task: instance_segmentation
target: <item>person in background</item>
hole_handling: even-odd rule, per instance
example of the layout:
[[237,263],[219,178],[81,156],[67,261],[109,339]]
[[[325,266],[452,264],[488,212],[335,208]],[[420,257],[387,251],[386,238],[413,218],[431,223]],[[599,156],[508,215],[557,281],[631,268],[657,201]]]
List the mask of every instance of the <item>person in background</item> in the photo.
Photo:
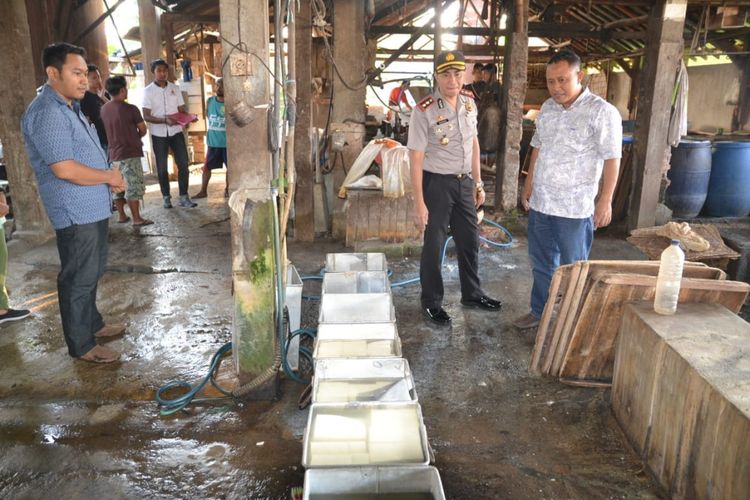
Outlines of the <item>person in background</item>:
[[533,278],[530,312],[516,319],[513,324],[520,329],[537,327],[548,297],[548,291],[552,276],[558,266],[588,259],[595,229],[607,226],[611,220],[613,195],[617,180],[622,149],[622,129],[621,116],[616,108],[582,86],[583,74],[580,57],[573,50],[565,49],[552,56],[546,66],[546,78],[548,90],[551,96],[542,106],[536,122],[536,130],[531,140],[530,163],[521,198],[523,208],[529,211],[528,228],[528,251],[532,266]]
[[7,290],[5,285],[8,265],[8,254],[5,233],[5,217],[9,212],[9,208],[4,191],[0,191],[0,324],[2,323],[20,320],[29,316],[32,313],[26,309],[13,309],[9,307],[9,299]]
[[185,113],[185,105],[181,91],[174,83],[168,81],[169,71],[169,65],[162,59],[157,59],[151,62],[150,67],[155,79],[144,90],[142,105],[143,117],[149,125],[151,136],[153,152],[157,166],[157,170],[164,208],[172,208],[168,168],[168,154],[171,149],[178,170],[179,206],[185,208],[192,208],[198,205],[190,200],[188,193],[189,178],[188,163],[188,155],[182,126],[169,117],[179,112]]
[[497,66],[493,63],[489,63],[484,66],[482,71],[484,82],[485,80],[485,92],[489,93],[492,97],[491,101],[500,106],[502,95],[502,89],[497,76]]
[[123,325],[106,325],[96,305],[97,286],[106,269],[108,226],[111,209],[111,192],[124,191],[126,184],[118,168],[109,169],[107,156],[101,147],[95,131],[80,110],[79,100],[83,98],[88,82],[84,48],[62,42],[50,45],[43,50],[42,61],[47,78],[46,84],[28,107],[22,118],[22,128],[26,149],[38,183],[39,193],[55,232],[61,268],[57,281],[59,305],[64,336],[71,356],[88,362],[110,363],[119,359],[119,353],[105,346],[96,344],[96,338],[122,335],[127,327]]
[[207,153],[203,167],[202,182],[201,190],[192,198],[206,198],[208,186],[211,176],[211,170],[222,168],[222,166],[227,166],[227,175],[224,196],[228,197],[228,170],[226,140],[226,133],[225,112],[223,78],[219,78],[216,82],[215,95],[208,99],[206,108],[207,126],[206,143],[207,141]]
[[118,222],[123,223],[127,222],[131,219],[126,215],[124,208],[126,201],[132,215],[132,225],[137,227],[153,224],[153,221],[141,217],[140,210],[140,202],[143,198],[145,189],[141,159],[143,155],[141,138],[145,135],[147,131],[145,123],[138,108],[126,102],[128,95],[127,81],[121,76],[115,76],[106,80],[106,88],[113,99],[102,107],[101,116],[103,123],[110,138],[109,151],[109,161],[117,163],[127,183],[127,188],[125,192],[117,193],[115,197],[115,205],[119,215]]
[[441,252],[450,231],[456,245],[461,289],[461,305],[499,312],[502,303],[485,295],[481,289],[478,271],[479,232],[477,210],[484,202],[485,196],[480,175],[480,154],[477,136],[477,109],[471,94],[462,88],[466,60],[460,51],[441,52],[435,60],[436,92],[420,101],[411,117],[408,144],[416,223],[425,233],[420,265],[421,304],[424,317],[438,324],[447,326],[452,320],[442,306],[444,290],[441,272]]
[[106,153],[108,146],[108,140],[105,128],[101,119],[101,109],[103,105],[109,101],[109,95],[105,92],[99,70],[97,66],[93,64],[87,64],[87,74],[88,88],[80,102],[81,112],[88,118],[90,123],[94,125],[101,145]]
[[479,101],[486,88],[486,83],[484,80],[483,72],[484,66],[482,63],[474,63],[472,71],[472,82],[468,84],[464,85],[464,90],[471,92],[475,101]]
[[391,126],[395,128],[397,124],[397,120],[400,119],[400,113],[397,111],[401,109],[403,104],[407,111],[411,111],[412,107],[409,99],[410,95],[409,93],[410,81],[408,80],[403,80],[398,87],[394,87],[390,92],[388,102],[389,108],[386,114],[386,119]]

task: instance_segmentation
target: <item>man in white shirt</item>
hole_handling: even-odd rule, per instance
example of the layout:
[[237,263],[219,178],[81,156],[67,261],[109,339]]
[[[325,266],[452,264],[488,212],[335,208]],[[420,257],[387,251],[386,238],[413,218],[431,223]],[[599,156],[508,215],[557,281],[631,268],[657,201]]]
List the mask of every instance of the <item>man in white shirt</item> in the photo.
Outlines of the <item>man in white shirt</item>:
[[164,208],[172,208],[169,179],[167,168],[167,158],[170,148],[178,169],[179,205],[184,208],[191,208],[198,205],[190,200],[188,193],[189,175],[187,150],[182,126],[169,117],[179,112],[184,113],[185,109],[183,98],[179,88],[173,83],[168,81],[168,64],[162,59],[156,59],[151,64],[151,70],[156,79],[144,89],[142,108],[144,120],[148,123],[151,134],[153,152],[155,157],[160,187],[164,202]]
[[582,86],[583,73],[579,56],[566,48],[554,55],[547,64],[546,73],[547,86],[551,97],[543,104],[536,122],[536,130],[531,142],[530,164],[522,195],[522,206],[529,211],[528,244],[534,279],[531,296],[531,311],[513,322],[518,329],[537,327],[548,297],[548,291],[552,275],[558,266],[588,259],[595,228],[607,226],[611,222],[612,199],[618,175],[622,144],[622,130],[621,117],[616,108]]

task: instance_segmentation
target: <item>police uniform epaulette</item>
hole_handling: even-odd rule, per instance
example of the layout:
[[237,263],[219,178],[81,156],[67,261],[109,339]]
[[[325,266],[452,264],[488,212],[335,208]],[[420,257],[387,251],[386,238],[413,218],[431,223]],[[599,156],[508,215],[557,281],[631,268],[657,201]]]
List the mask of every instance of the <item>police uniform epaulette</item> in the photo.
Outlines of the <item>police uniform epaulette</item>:
[[461,89],[460,92],[460,94],[464,96],[473,98],[474,96],[474,95],[470,90],[466,89]]
[[435,100],[432,96],[428,96],[418,102],[418,108],[422,111],[426,111],[433,103],[434,105]]

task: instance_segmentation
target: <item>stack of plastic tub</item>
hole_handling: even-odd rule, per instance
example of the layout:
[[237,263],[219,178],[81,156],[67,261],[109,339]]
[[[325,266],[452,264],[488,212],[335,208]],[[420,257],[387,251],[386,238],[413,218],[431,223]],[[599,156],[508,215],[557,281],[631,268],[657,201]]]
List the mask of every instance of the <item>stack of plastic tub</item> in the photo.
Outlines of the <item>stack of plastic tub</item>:
[[304,499],[337,498],[412,498],[441,500],[445,498],[437,469],[430,466],[429,445],[409,363],[402,356],[385,256],[379,253],[328,254],[322,288],[318,331],[313,356],[315,364],[311,406],[305,436],[302,462],[306,469]]

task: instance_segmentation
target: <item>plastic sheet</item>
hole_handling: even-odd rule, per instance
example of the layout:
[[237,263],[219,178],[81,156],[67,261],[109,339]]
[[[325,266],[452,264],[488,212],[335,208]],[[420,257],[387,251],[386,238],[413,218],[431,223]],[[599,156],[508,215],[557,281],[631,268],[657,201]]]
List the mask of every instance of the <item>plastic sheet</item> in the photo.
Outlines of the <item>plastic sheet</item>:
[[396,198],[401,197],[411,190],[410,166],[408,153],[408,149],[403,146],[398,146],[382,152],[381,156],[383,161],[382,168],[383,190],[384,197],[391,198]]

